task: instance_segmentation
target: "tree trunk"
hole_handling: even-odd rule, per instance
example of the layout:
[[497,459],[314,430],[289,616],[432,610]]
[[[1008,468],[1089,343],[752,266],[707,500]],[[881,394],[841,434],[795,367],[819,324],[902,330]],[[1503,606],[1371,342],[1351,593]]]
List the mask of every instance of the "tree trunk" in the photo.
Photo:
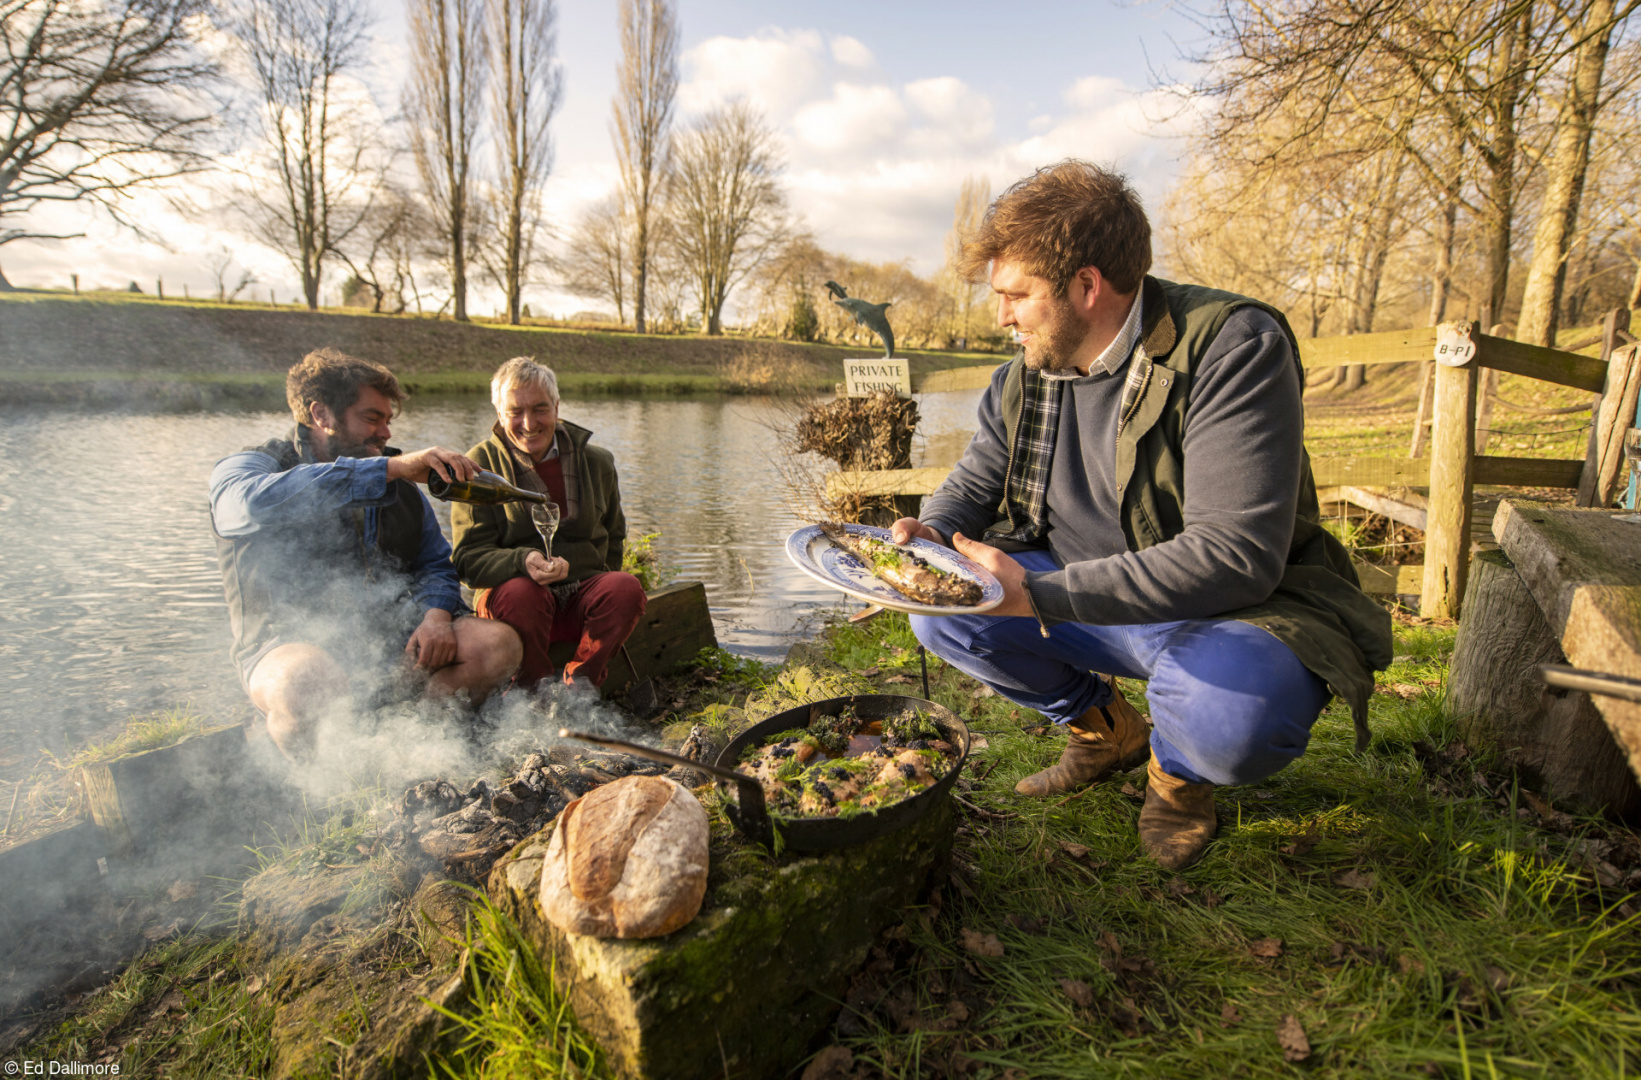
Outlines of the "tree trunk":
[[1600,90],[1610,39],[1614,0],[1596,0],[1590,5],[1584,29],[1591,35],[1578,49],[1561,116],[1533,246],[1533,252],[1516,333],[1517,340],[1546,347],[1554,346],[1566,276],[1568,255],[1576,230],[1580,204],[1589,166],[1591,140],[1600,103]]
[[1436,250],[1436,262],[1432,274],[1432,299],[1428,325],[1437,326],[1445,319],[1451,286],[1453,252],[1456,238],[1459,180],[1455,177],[1444,192],[1441,228]]
[[[635,332],[647,333],[646,304],[648,261],[648,241],[647,215],[641,212],[637,221],[635,234],[634,317]],[[618,300],[618,315],[620,305]]]
[[0,270],[0,292],[11,292],[16,291],[14,286],[6,279],[3,270]]
[[1519,138],[1515,116],[1522,97],[1526,74],[1517,54],[1526,50],[1531,38],[1531,7],[1521,14],[1514,27],[1500,35],[1499,50],[1492,70],[1497,83],[1487,102],[1492,124],[1491,136],[1480,149],[1489,180],[1482,194],[1481,241],[1483,260],[1482,302],[1486,304],[1489,317],[1483,320],[1484,329],[1496,321],[1503,321],[1507,300],[1517,183],[1516,168]]
[[1547,689],[1534,674],[1541,663],[1566,664],[1562,649],[1527,586],[1503,552],[1485,552],[1475,557],[1451,667],[1448,701],[1467,740],[1496,748],[1535,785],[1543,785],[1549,794],[1621,817],[1633,817],[1641,808],[1641,796],[1626,757],[1586,693]]

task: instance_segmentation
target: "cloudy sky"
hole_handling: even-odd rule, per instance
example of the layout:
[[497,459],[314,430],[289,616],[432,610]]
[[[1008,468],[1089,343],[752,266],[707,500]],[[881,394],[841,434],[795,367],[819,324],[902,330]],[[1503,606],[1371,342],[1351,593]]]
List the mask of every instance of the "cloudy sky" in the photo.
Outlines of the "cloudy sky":
[[[790,204],[824,247],[873,261],[909,260],[923,274],[938,268],[958,189],[966,176],[985,177],[995,191],[1037,166],[1070,155],[1114,164],[1130,174],[1153,208],[1174,178],[1183,122],[1157,81],[1186,71],[1179,58],[1196,36],[1190,20],[1166,0],[1138,3],[1040,1],[1012,9],[962,0],[836,0],[798,4],[751,0],[678,0],[683,41],[681,121],[729,99],[744,98],[761,107],[783,137]],[[88,238],[49,244],[14,244],[0,250],[0,263],[16,285],[58,286],[77,271],[84,286],[121,286],[134,278],[146,289],[163,276],[168,293],[214,288],[208,260],[226,252],[286,301],[297,291],[296,276],[277,256],[236,231],[202,181],[189,181],[198,209],[181,213],[160,199],[144,199],[139,215],[164,242],[141,239],[94,218],[83,223]],[[545,202],[551,219],[567,227],[581,207],[608,194],[617,180],[607,124],[619,50],[611,0],[560,0],[559,43],[565,81],[562,108],[554,123],[556,162]],[[407,68],[401,0],[380,0],[366,87],[384,116],[396,110],[399,79]],[[545,283],[526,296],[539,310],[564,314],[587,303],[564,296]],[[480,292],[474,309],[484,313],[496,300]]]

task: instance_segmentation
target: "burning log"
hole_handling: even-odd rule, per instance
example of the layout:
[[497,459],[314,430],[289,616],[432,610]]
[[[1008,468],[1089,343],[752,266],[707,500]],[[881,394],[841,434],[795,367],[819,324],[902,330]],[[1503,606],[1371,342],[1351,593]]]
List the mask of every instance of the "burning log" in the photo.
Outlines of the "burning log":
[[481,882],[495,861],[523,839],[550,824],[570,802],[599,786],[629,775],[661,775],[666,767],[625,754],[557,750],[527,754],[519,763],[514,774],[493,785],[485,777],[476,780],[464,790],[443,778],[424,781],[407,789],[394,804],[379,832],[390,848],[416,849],[439,864],[455,880]]

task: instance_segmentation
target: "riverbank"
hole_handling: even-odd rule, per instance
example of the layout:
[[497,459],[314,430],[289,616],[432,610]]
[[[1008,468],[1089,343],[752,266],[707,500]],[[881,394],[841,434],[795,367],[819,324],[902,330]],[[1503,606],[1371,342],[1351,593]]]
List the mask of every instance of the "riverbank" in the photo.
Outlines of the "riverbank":
[[[567,394],[677,395],[824,390],[841,380],[843,358],[874,355],[875,348],[700,335],[663,336],[539,325],[512,327],[504,324],[271,306],[166,300],[123,294],[0,293],[0,404],[187,407],[263,406],[283,402],[283,373],[308,350],[327,345],[389,365],[415,393],[487,392],[490,373],[509,356],[532,355],[558,372]],[[991,354],[907,351],[913,374],[1002,360]]]
[[[1641,847],[1631,832],[1556,810],[1497,770],[1484,749],[1459,742],[1444,694],[1453,627],[1399,620],[1395,661],[1372,700],[1373,744],[1355,755],[1348,712],[1336,703],[1321,717],[1305,758],[1259,786],[1220,791],[1221,833],[1201,865],[1173,876],[1142,857],[1135,830],[1145,772],[1141,768],[1064,799],[1031,801],[1012,792],[1015,781],[1055,759],[1061,740],[1034,714],[983,693],[975,682],[931,657],[931,696],[964,716],[985,740],[961,785],[956,855],[948,880],[881,941],[832,1033],[813,1048],[838,1065],[816,1076],[1021,1078],[1043,1076],[1294,1076],[1295,1065],[1330,1077],[1632,1074],[1641,1043],[1641,951],[1633,889],[1641,879]],[[251,955],[230,919],[164,940],[112,982],[74,999],[56,997],[10,1057],[120,1061],[124,1075],[268,1075],[291,1033],[309,964],[275,969]],[[334,1003],[346,1012],[330,1053],[340,1062],[351,1044],[460,975],[460,992],[443,999],[462,1021],[429,1051],[454,1076],[482,1076],[511,1065],[548,1077],[608,1075],[507,920],[478,905],[338,930],[327,955],[356,957],[357,978],[378,970],[400,997],[364,993]],[[917,693],[917,653],[904,616],[884,615],[862,626],[833,625],[775,670],[719,656],[663,681],[661,698],[679,703],[658,724],[675,739],[694,723],[723,734],[786,699],[865,691]],[[368,819],[349,815],[287,842],[276,861],[321,864],[370,841]],[[1126,682],[1129,698],[1144,709],[1142,686]],[[417,1055],[398,1071],[426,1073]]]

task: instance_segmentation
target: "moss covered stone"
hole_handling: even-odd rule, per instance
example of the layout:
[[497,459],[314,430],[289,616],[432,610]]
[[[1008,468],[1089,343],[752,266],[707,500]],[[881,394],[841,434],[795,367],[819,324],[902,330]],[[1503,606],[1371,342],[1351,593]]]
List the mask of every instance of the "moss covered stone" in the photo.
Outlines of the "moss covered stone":
[[582,1026],[600,1043],[620,1076],[678,1078],[778,1075],[802,1059],[814,1037],[827,1026],[839,1006],[851,975],[862,967],[872,942],[910,906],[950,850],[954,814],[945,800],[916,823],[872,842],[818,855],[763,856],[714,822],[710,886],[699,917],[676,934],[653,940],[625,941],[564,934],[546,922],[538,903],[540,872],[552,826],[528,839],[497,864],[488,883],[492,900],[516,921],[551,965]]

